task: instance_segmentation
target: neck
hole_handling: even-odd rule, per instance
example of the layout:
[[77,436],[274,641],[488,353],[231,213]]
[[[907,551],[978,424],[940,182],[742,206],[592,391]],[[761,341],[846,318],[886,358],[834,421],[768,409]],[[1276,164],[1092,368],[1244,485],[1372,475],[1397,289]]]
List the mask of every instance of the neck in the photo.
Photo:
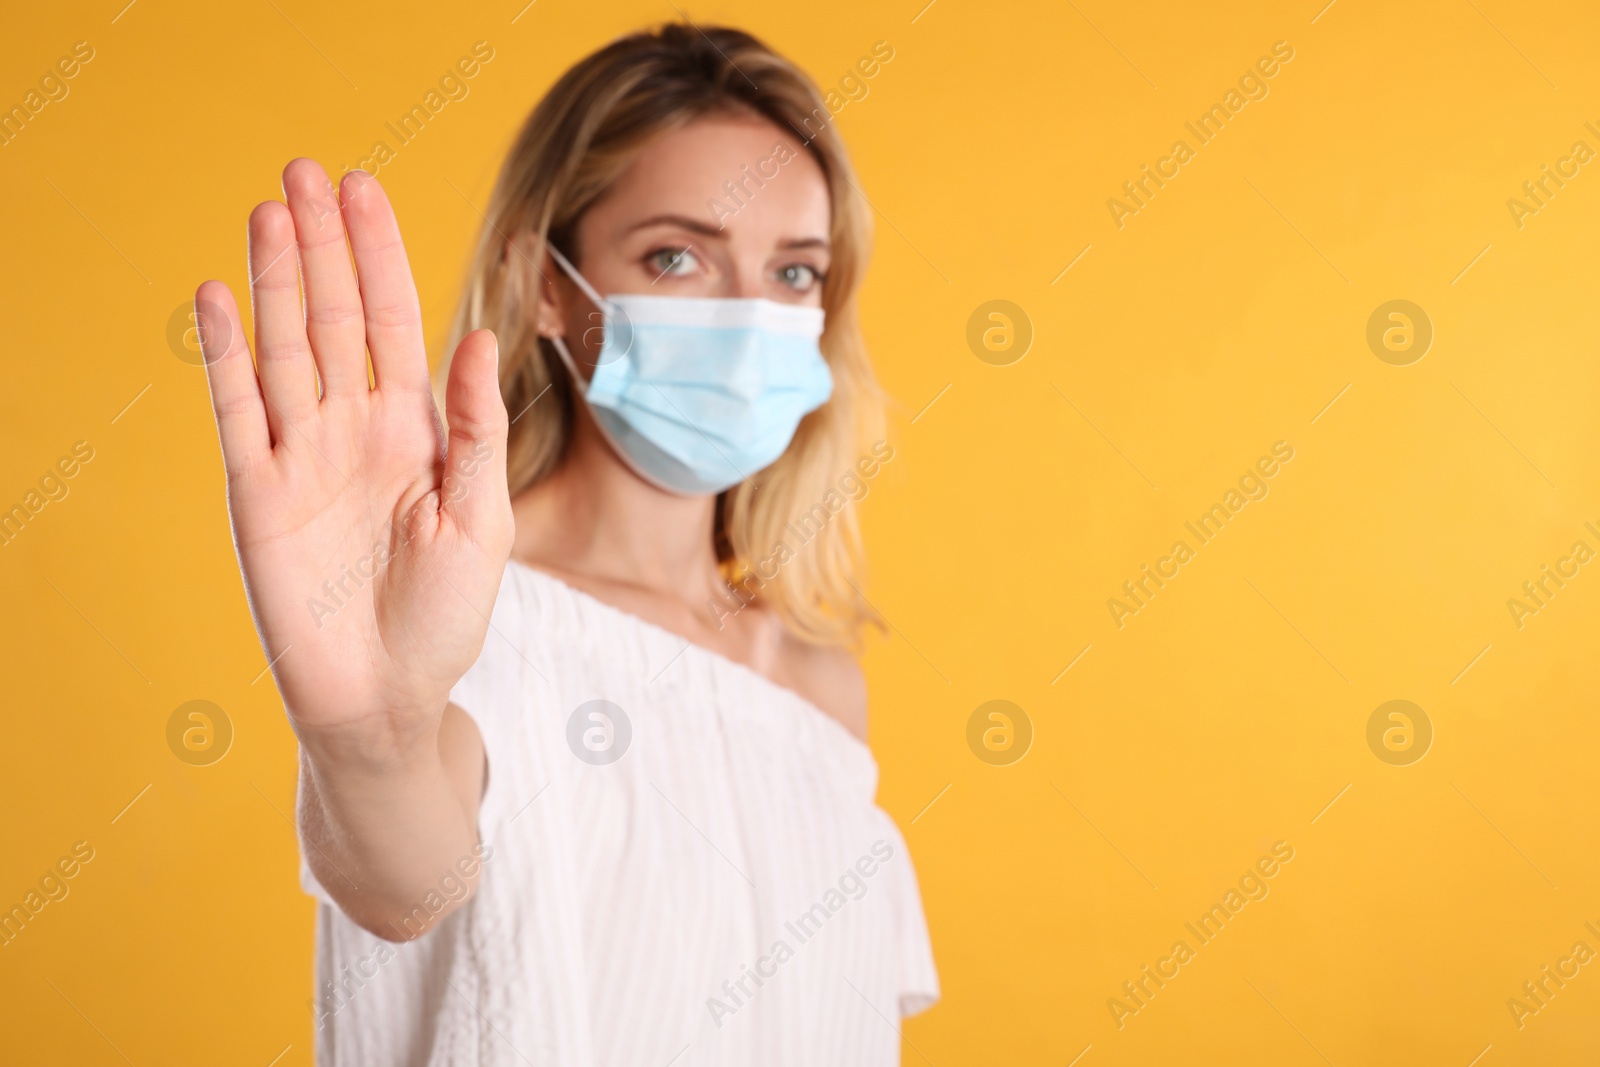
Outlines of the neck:
[[667,492],[642,479],[623,463],[602,436],[589,413],[580,403],[572,438],[561,464],[549,475],[514,501],[516,521],[515,559],[651,590],[697,604],[721,588],[712,537],[716,496],[684,496]]

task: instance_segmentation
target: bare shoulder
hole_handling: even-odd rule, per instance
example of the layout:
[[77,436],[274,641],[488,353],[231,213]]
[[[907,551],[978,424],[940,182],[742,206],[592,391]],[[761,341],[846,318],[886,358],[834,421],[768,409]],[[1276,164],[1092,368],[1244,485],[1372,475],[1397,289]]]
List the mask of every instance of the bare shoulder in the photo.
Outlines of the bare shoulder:
[[785,673],[789,685],[838,721],[864,743],[867,738],[867,689],[863,673],[855,656],[844,648],[814,645],[786,635],[784,642]]

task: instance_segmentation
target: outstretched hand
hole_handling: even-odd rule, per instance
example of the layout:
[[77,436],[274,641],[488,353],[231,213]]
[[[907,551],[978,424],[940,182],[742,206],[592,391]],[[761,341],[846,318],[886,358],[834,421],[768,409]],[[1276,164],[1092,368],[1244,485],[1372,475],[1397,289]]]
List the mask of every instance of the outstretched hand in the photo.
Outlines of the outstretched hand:
[[497,343],[487,329],[467,335],[454,353],[446,393],[448,433],[441,426],[431,392],[418,297],[394,213],[377,180],[360,171],[345,175],[336,194],[321,166],[298,158],[283,171],[285,203],[260,203],[249,218],[249,253],[256,359],[253,364],[234,297],[225,284],[207,280],[196,292],[197,316],[227,476],[227,498],[238,556],[259,636],[296,729],[359,736],[363,745],[409,742],[437,728],[450,688],[477,658],[511,544],[513,525],[506,479],[507,414],[497,384]]

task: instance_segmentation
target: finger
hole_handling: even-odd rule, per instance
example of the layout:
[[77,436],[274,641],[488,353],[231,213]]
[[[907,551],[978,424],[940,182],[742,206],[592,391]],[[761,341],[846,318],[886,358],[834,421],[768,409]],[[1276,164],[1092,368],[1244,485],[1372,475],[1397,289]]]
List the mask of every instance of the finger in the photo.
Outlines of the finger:
[[313,415],[317,402],[316,372],[304,324],[293,222],[287,207],[277,201],[262,202],[251,214],[249,224],[249,259],[259,378],[273,440],[281,442],[290,434],[290,426]]
[[365,321],[366,338],[377,386],[424,392],[429,389],[426,353],[417,293],[393,209],[376,179],[362,171],[352,171],[341,180],[341,193],[345,222],[349,233]]
[[195,314],[211,398],[228,477],[233,478],[270,457],[272,448],[262,397],[234,297],[228,287],[219,281],[207,281],[198,288],[195,298]]
[[346,242],[346,233],[335,190],[322,167],[312,160],[302,158],[290,161],[283,174],[283,189],[294,224],[301,271],[304,275],[306,331],[326,397],[368,391],[365,331],[360,297]]
[[446,389],[446,412],[449,428],[442,493],[444,505],[471,540],[500,550],[498,540],[506,535],[509,499],[506,477],[506,444],[509,422],[498,383],[498,346],[493,332],[480,328],[462,340],[451,362]]

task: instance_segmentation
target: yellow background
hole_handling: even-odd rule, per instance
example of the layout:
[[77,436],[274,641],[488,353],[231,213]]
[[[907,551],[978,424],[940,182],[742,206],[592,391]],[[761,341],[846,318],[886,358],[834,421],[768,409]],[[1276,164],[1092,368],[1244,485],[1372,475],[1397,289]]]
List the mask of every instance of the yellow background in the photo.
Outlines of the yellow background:
[[[895,409],[896,452],[863,505],[873,569],[869,594],[894,626],[866,655],[883,804],[904,828],[921,878],[944,1000],[904,1027],[908,1064],[1582,1064],[1600,1047],[1600,963],[1591,963],[1519,1031],[1505,1003],[1600,921],[1595,644],[1600,566],[1591,563],[1519,631],[1505,603],[1600,521],[1595,422],[1600,163],[1591,163],[1519,230],[1505,203],[1600,121],[1600,15],[1578,2],[1143,3],[694,4],[691,17],[749,27],[830,85],[883,39],[896,55],[838,117],[879,220],[877,254],[863,294],[866,329]],[[672,4],[532,4],[405,4],[364,11],[297,0],[220,4],[109,1],[8,11],[0,41],[0,101],[11,103],[81,38],[97,55],[0,157],[4,354],[0,506],[10,507],[79,439],[96,456],[0,555],[0,622],[9,712],[0,767],[0,902],[9,908],[79,839],[97,855],[0,957],[0,1060],[19,1063],[309,1064],[313,904],[295,884],[294,745],[255,640],[229,539],[219,458],[202,375],[167,346],[168,318],[212,275],[245,292],[245,217],[296,154],[348,167],[478,39],[497,56],[379,176],[399,210],[431,335],[440,338],[494,172],[522,116],[566,64],[624,31],[676,15]],[[1296,449],[1270,488],[1120,630],[1104,603],[1280,439]],[[1297,852],[1254,903],[1119,1030],[1106,1005],[1278,839]],[[1281,39],[1296,57],[1120,231],[1105,203]],[[235,724],[232,751],[208,768],[179,763],[164,739],[168,715],[191,698],[215,701]],[[1364,341],[1372,309],[1401,297],[1426,309],[1437,335],[1420,363],[1388,366]],[[1436,737],[1420,763],[1391,767],[1366,746],[1372,709],[1402,697],[1426,709]],[[966,746],[967,717],[991,698],[1023,707],[1036,735],[1020,763],[990,767]],[[1024,359],[997,368],[967,348],[967,317],[992,298],[1023,307],[1036,334]]]

